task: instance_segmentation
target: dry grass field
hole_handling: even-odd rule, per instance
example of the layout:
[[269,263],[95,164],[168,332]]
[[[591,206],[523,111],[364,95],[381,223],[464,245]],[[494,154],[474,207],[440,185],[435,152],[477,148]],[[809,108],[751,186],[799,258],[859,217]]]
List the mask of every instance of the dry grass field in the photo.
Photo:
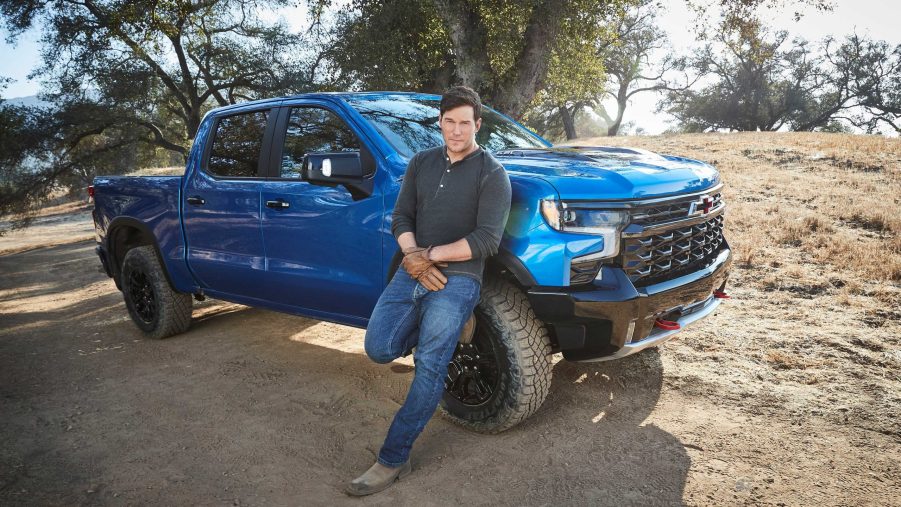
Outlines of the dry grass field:
[[[578,144],[622,145],[695,158],[714,164],[723,175],[727,203],[726,236],[736,255],[728,286],[732,299],[661,347],[615,362],[575,364],[555,359],[553,383],[547,401],[527,422],[498,436],[476,435],[435,417],[413,450],[414,474],[384,493],[360,500],[342,494],[344,483],[369,466],[412,378],[409,357],[388,365],[373,364],[363,353],[363,330],[211,300],[196,304],[190,331],[163,341],[145,340],[128,318],[120,293],[103,273],[94,254],[89,210],[80,205],[62,206],[42,212],[31,227],[0,239],[0,505],[739,505],[897,505],[901,485],[901,403],[901,140],[851,135],[750,133],[588,139]],[[149,175],[174,172],[165,169],[144,171]]]
[[684,335],[677,362],[684,382],[696,388],[695,377],[738,395],[748,382],[765,379],[770,385],[748,404],[760,404],[762,410],[783,405],[800,416],[810,412],[836,421],[901,436],[901,138],[819,133],[733,133],[584,139],[571,144],[627,146],[702,160],[717,166],[726,184],[724,196],[727,201],[726,235],[736,259],[730,281],[733,309],[729,322],[719,318],[715,325],[705,324],[702,332]]

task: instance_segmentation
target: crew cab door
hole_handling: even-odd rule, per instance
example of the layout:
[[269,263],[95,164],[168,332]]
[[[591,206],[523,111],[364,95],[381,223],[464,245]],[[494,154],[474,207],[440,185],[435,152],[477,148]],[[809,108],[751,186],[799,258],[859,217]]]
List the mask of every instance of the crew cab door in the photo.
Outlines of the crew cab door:
[[[262,228],[267,260],[266,283],[272,292],[273,301],[309,311],[324,318],[344,316],[361,323],[368,319],[383,288],[380,226],[384,212],[384,204],[378,188],[381,177],[376,170],[376,162],[356,131],[339,115],[330,103],[311,101],[282,108],[273,138],[271,171],[262,188]],[[347,167],[361,172],[361,177],[343,180],[329,179],[333,166],[337,174]]]
[[191,174],[182,193],[182,204],[188,263],[189,267],[205,289],[230,295],[259,298],[264,292],[262,277],[265,270],[265,254],[260,228],[260,194],[263,172],[268,164],[271,135],[277,109],[264,108],[246,110],[214,120],[200,165]]

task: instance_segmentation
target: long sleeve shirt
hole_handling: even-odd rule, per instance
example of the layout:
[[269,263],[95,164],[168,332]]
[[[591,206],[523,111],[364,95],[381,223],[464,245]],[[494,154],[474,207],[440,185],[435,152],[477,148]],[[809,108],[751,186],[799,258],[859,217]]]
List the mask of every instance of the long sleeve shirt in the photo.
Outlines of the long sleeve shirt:
[[510,210],[511,200],[511,185],[505,169],[492,155],[479,148],[461,160],[451,163],[446,153],[446,146],[441,146],[416,153],[410,161],[392,215],[392,232],[396,238],[406,232],[413,232],[418,246],[434,246],[452,243],[462,238],[468,242],[472,255],[471,260],[448,262],[448,267],[441,269],[445,275],[454,274],[469,276],[481,281],[486,259],[497,252]]

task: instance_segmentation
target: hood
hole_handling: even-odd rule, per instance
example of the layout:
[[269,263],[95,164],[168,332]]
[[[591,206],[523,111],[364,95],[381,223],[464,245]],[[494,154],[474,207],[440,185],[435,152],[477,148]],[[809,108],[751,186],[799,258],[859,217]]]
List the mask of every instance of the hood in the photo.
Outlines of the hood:
[[517,174],[540,177],[555,187],[561,199],[570,200],[616,200],[660,197],[705,190],[719,183],[719,174],[713,167],[705,163],[680,157],[660,155],[649,151],[631,148],[609,147],[553,147],[544,149],[515,149],[498,151],[492,154],[505,166],[512,179]]

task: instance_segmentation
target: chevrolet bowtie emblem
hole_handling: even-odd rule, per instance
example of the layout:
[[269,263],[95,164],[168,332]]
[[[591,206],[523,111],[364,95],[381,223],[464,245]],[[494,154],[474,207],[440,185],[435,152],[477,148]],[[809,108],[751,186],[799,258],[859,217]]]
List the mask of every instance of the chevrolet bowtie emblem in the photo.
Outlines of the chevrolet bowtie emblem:
[[688,216],[693,216],[705,214],[709,213],[713,206],[713,201],[711,197],[707,195],[702,195],[697,201],[691,202],[688,212]]

